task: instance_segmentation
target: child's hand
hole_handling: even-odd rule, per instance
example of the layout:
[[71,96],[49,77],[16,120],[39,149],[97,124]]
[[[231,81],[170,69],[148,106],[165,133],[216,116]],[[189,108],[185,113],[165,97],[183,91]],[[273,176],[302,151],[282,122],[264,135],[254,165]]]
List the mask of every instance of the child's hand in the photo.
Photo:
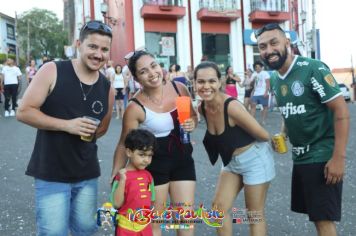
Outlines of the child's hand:
[[124,168],[119,170],[120,180],[121,180],[125,181],[126,179],[126,169]]

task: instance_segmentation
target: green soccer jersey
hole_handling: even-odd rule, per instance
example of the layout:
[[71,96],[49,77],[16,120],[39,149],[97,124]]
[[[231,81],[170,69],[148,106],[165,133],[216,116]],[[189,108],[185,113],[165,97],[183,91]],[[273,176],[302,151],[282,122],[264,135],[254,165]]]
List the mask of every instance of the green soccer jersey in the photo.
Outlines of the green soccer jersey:
[[290,141],[293,146],[292,151],[293,159],[295,164],[324,162],[330,159],[333,151],[334,141],[334,131],[333,114],[329,108],[324,104],[330,101],[341,95],[339,87],[329,69],[325,64],[317,60],[312,59],[299,56],[295,56],[293,62],[285,75],[281,76],[278,72],[274,72],[271,78],[271,87],[274,91],[277,103],[284,120],[287,131]]

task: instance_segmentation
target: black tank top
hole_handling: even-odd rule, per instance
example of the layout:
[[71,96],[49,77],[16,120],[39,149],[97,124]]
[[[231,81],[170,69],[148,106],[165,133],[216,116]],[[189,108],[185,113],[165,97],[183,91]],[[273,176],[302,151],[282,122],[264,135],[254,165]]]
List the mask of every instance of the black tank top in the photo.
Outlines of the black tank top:
[[236,83],[236,79],[235,81],[232,77],[228,76],[227,75],[226,84],[227,84],[231,85],[229,84],[235,85]]
[[[97,156],[97,147],[95,137],[92,142],[88,142],[82,141],[78,135],[73,135],[66,132],[44,130],[38,129],[34,149],[27,169],[26,174],[34,177],[49,181],[64,182],[76,182],[93,178],[100,176],[100,169]],[[101,73],[96,83],[92,85],[88,85],[82,84],[83,91],[86,95],[87,99],[83,100],[83,93],[81,88],[79,79],[76,75],[71,61],[64,61],[60,62],[56,62],[57,72],[57,77],[55,86],[53,90],[46,99],[44,103],[40,108],[42,112],[50,116],[62,119],[71,119],[87,115],[102,120],[108,111],[108,97],[110,84]]]
[[[232,157],[233,152],[238,148],[246,146],[250,144],[255,141],[255,138],[253,137],[240,127],[236,125],[234,127],[230,127],[228,121],[228,113],[227,111],[228,105],[234,98],[230,97],[225,100],[224,105],[224,119],[225,127],[223,133],[219,135],[213,135],[206,131],[205,136],[203,140],[203,143],[208,154],[210,161],[214,166],[220,153],[224,166],[228,165]],[[207,123],[204,105],[204,100],[201,105],[202,113]]]

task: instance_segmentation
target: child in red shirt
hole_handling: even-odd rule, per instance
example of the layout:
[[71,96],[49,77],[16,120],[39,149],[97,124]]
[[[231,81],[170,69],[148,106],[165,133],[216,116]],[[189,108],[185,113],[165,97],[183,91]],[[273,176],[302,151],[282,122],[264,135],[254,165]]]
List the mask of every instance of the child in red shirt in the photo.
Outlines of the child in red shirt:
[[155,136],[147,130],[140,129],[136,129],[129,132],[125,141],[126,154],[129,160],[125,168],[121,169],[115,178],[113,184],[111,198],[113,205],[118,211],[117,219],[116,235],[125,236],[152,236],[152,230],[150,222],[130,220],[129,218],[129,214],[141,209],[150,209],[155,196],[153,179],[150,173],[145,169],[151,162],[154,151],[157,145]]

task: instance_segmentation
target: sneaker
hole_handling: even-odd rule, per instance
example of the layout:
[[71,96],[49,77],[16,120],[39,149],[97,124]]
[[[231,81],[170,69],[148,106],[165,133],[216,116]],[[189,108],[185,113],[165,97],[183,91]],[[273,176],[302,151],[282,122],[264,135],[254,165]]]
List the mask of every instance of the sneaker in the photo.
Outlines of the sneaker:
[[15,116],[15,111],[13,110],[10,111],[10,116]]
[[9,111],[6,110],[4,115],[5,117],[9,117],[10,116]]

